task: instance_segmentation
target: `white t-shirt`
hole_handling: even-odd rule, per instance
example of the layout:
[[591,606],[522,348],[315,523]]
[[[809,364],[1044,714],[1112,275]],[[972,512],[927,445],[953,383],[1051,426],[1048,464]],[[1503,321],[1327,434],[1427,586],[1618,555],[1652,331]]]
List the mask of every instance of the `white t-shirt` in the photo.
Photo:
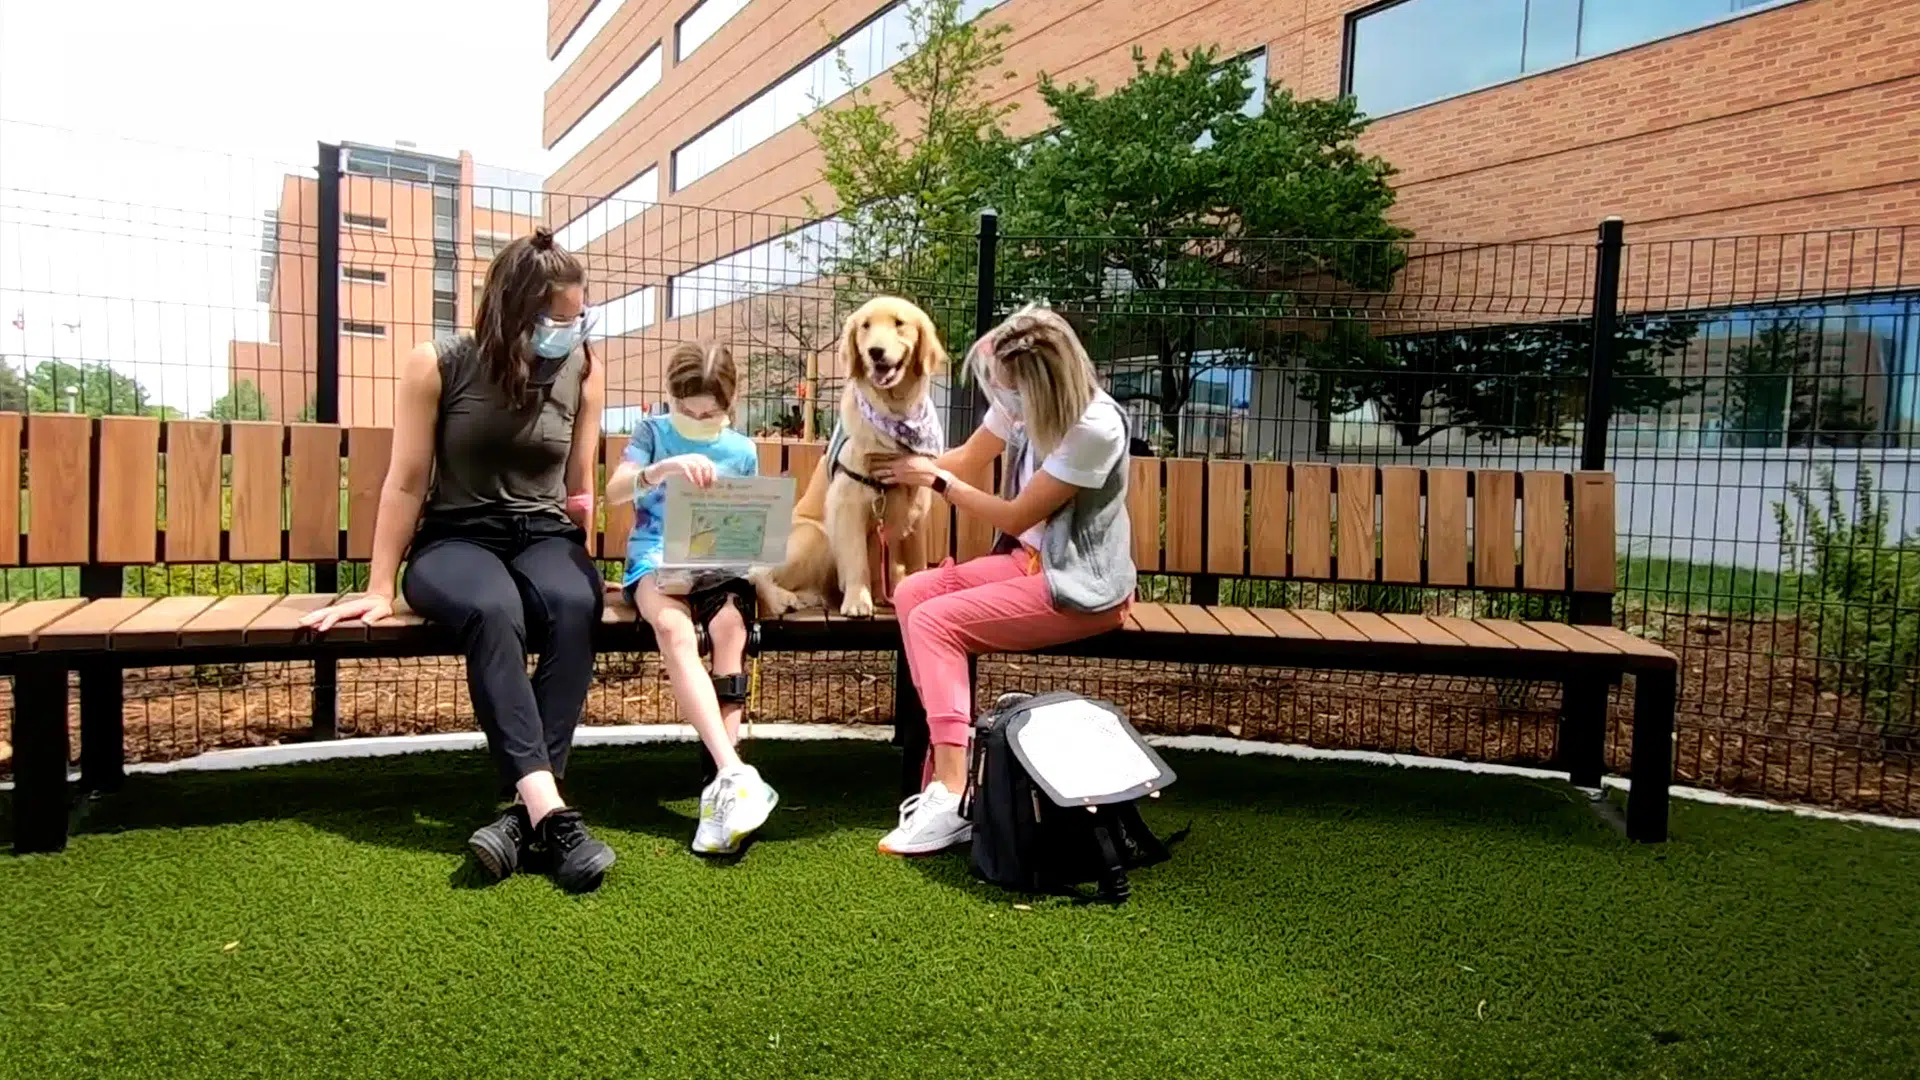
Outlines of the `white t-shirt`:
[[[1124,420],[1118,411],[1096,400],[1065,434],[1060,443],[1040,464],[1039,468],[1065,483],[1084,488],[1097,488],[1103,485],[1112,469],[1128,448],[1128,434]],[[990,406],[983,426],[1005,441],[1017,425],[997,404]],[[1035,550],[1041,550],[1045,524],[1044,520],[1021,534],[1020,541]],[[1033,454],[1028,454],[1022,463],[1021,490],[1026,490],[1034,473]]]

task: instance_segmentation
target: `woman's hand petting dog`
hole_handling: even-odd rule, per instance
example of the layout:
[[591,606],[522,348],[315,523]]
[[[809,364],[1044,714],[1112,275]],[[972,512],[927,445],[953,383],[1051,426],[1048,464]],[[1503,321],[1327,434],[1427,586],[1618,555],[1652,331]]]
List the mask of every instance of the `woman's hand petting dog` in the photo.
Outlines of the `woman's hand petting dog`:
[[931,458],[915,455],[878,458],[874,467],[874,478],[883,484],[920,488],[931,487],[942,472]]

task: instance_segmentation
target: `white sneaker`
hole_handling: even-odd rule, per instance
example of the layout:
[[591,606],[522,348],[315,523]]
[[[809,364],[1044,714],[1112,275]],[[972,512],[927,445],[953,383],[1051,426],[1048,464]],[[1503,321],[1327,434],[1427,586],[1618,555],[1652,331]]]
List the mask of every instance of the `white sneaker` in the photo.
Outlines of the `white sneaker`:
[[901,804],[899,826],[880,841],[879,851],[894,855],[918,855],[935,853],[969,840],[971,836],[971,824],[960,814],[961,798],[939,781],[934,781],[922,793],[910,797]]
[[706,788],[701,795],[700,818],[691,847],[697,854],[731,854],[737,852],[743,839],[764,824],[777,804],[777,793],[760,776],[754,767],[745,764],[722,771]]

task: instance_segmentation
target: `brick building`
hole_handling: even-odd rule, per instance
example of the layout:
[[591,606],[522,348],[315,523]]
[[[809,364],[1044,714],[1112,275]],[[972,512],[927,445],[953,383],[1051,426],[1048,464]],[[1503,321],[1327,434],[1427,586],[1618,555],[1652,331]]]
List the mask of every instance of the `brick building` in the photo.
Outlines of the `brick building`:
[[[1353,94],[1375,121],[1364,144],[1398,166],[1396,219],[1425,241],[1587,245],[1599,216],[1625,217],[1630,243],[1920,223],[1920,3],[1915,0],[1394,0],[1240,0],[1155,4],[1116,0],[970,0],[967,9],[1010,24],[1003,97],[1018,103],[1016,135],[1045,123],[1035,76],[1116,86],[1132,73],[1131,50],[1209,44],[1255,57],[1256,67],[1302,95]],[[831,225],[795,231],[809,199],[828,202],[812,137],[796,123],[816,102],[843,94],[835,50],[882,96],[893,90],[880,75],[906,35],[902,8],[869,0],[549,0],[550,85],[545,98],[545,135],[552,155],[550,220],[570,227],[566,239],[598,260],[605,294],[625,306],[609,348],[618,386],[648,384],[645,343],[623,347],[621,333],[667,341],[696,331],[709,312],[805,276],[805,252]],[[1915,306],[1905,298],[1878,298],[1868,310],[1836,305],[1811,315],[1834,341],[1870,334],[1883,427],[1902,434],[1914,424]],[[1770,254],[1705,260],[1688,298],[1738,295],[1739,275],[1774,281],[1796,274],[1803,295],[1816,297],[1836,271],[1831,251],[1779,247]],[[1864,269],[1876,281],[1920,283],[1920,243],[1871,253]],[[1664,428],[1658,438],[1712,440],[1712,416],[1691,431]],[[1863,278],[1860,253],[1849,248],[1842,271],[1852,293]],[[1668,250],[1661,272],[1686,280],[1685,251]],[[760,211],[758,219],[698,213],[694,206]],[[1628,309],[1657,310],[1661,296],[1628,296]],[[1254,407],[1280,391],[1256,387]]]
[[[392,149],[345,142],[341,150],[340,411],[343,424],[390,425],[397,364],[418,341],[470,325],[486,265],[500,245],[531,230],[543,209],[538,177],[477,165],[468,153],[440,157],[403,144]],[[232,342],[229,351],[229,385],[254,384],[266,414],[241,419],[299,420],[310,409],[316,390],[317,347],[313,335],[316,294],[318,187],[313,177],[289,175],[283,179],[279,204],[265,224],[257,300],[268,305],[268,342]]]

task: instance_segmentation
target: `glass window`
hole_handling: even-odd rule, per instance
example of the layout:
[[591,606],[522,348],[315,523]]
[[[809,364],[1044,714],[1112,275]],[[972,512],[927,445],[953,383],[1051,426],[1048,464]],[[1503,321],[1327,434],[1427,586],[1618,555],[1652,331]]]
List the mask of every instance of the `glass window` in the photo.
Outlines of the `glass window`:
[[551,59],[549,66],[551,79],[558,80],[591,43],[621,8],[624,0],[598,0],[588,11]]
[[373,284],[381,284],[387,282],[387,275],[385,271],[376,269],[359,267],[342,266],[342,278],[349,281]]
[[654,321],[655,291],[654,286],[646,286],[632,291],[596,306],[595,318],[589,332],[592,337],[602,339],[624,336],[651,325]]
[[388,332],[383,324],[377,324],[344,320],[341,324],[342,331],[345,335],[384,338]]
[[436,292],[451,294],[455,288],[454,281],[454,271],[450,269],[436,269],[433,273],[433,287]]
[[655,167],[647,169],[603,200],[598,201],[559,231],[555,238],[560,247],[570,251],[578,251],[658,203],[658,173]]
[[385,231],[388,226],[386,218],[377,216],[352,213],[343,213],[343,222],[350,227]]
[[1745,11],[1795,2],[1791,0],[1406,0],[1350,20],[1347,86],[1365,112],[1377,116],[1405,110],[1584,58],[1625,49],[1706,25]]
[[[679,191],[799,121],[810,112],[885,72],[913,47],[904,4],[896,4],[810,60],[806,65],[760,93],[716,125],[682,144],[672,154],[672,190]],[[973,18],[1005,0],[967,0],[960,9],[963,18]],[[850,70],[851,83],[839,65],[843,55]]]
[[476,231],[473,240],[474,257],[478,260],[491,261],[511,238],[502,233]]
[[620,79],[615,86],[554,142],[548,151],[549,175],[556,173],[610,128],[660,81],[663,63],[661,51],[657,43]]
[[741,250],[671,277],[669,287],[669,318],[679,318],[769,292],[794,287],[817,279],[838,251],[846,226],[841,220],[831,219],[810,224],[787,234]]
[[747,0],[703,0],[679,22],[676,35],[676,60],[684,60],[746,6]]

